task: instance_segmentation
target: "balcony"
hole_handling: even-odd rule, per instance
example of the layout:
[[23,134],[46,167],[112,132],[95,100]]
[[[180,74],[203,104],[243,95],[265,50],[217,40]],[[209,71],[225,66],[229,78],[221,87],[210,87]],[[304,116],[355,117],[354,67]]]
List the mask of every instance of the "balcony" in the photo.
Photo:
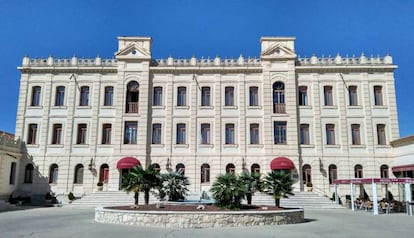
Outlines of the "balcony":
[[127,104],[126,113],[138,113],[138,107],[139,109],[138,102],[128,102]]
[[285,107],[285,103],[277,103],[273,104],[273,113],[286,113]]

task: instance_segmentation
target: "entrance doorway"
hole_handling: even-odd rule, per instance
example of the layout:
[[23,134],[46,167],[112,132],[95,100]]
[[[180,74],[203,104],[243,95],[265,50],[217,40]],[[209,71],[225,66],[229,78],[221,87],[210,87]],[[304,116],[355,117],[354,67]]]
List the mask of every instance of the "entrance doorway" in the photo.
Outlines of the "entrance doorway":
[[[309,164],[305,164],[302,168],[302,177],[304,185],[307,186],[311,184],[312,184],[312,183],[311,166]],[[309,187],[311,187],[310,185]]]

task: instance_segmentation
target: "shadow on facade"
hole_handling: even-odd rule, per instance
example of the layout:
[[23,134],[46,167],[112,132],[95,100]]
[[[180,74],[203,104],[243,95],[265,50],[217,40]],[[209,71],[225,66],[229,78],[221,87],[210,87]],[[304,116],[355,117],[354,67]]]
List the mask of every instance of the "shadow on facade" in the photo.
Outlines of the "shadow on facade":
[[29,204],[33,205],[50,204],[56,203],[56,199],[53,194],[50,186],[48,177],[43,176],[39,169],[39,165],[36,165],[33,161],[33,157],[28,154],[26,146],[24,142],[21,142],[20,147],[20,152],[21,154],[19,166],[19,171],[17,179],[18,186],[12,193],[9,197],[9,203],[14,204]]

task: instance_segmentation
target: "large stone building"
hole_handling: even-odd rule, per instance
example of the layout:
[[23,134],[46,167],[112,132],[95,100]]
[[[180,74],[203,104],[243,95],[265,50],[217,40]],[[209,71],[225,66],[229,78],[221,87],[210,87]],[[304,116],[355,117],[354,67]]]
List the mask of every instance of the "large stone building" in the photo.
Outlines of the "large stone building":
[[[118,49],[114,59],[53,58],[37,59],[24,57],[21,68],[21,79],[16,130],[16,135],[26,142],[27,151],[41,179],[34,178],[30,190],[43,193],[42,189],[50,188],[57,193],[89,193],[95,190],[98,181],[103,181],[105,190],[118,190],[122,174],[136,164],[157,163],[161,171],[176,170],[188,176],[191,183],[190,190],[194,192],[207,191],[217,175],[228,172],[257,171],[265,174],[273,169],[288,169],[296,180],[295,191],[304,190],[305,184],[312,183],[314,191],[331,195],[333,179],[342,178],[393,176],[391,172],[393,152],[389,142],[399,138],[393,70],[397,68],[391,57],[347,56],[299,58],[296,54],[292,37],[262,37],[260,58],[240,57],[236,59],[204,58],[177,59],[171,58],[156,60],[151,55],[151,37],[118,37]],[[22,170],[27,169],[27,165],[21,165]]]

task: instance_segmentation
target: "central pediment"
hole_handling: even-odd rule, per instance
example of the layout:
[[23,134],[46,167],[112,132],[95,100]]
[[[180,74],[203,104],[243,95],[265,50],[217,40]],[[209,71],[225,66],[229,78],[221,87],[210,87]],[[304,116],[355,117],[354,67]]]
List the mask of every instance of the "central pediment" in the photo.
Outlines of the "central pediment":
[[150,44],[151,40],[150,38],[138,37],[119,37],[119,48],[117,52],[115,52],[115,57],[122,60],[122,59],[126,60],[131,59],[140,59],[147,60],[151,59]]

